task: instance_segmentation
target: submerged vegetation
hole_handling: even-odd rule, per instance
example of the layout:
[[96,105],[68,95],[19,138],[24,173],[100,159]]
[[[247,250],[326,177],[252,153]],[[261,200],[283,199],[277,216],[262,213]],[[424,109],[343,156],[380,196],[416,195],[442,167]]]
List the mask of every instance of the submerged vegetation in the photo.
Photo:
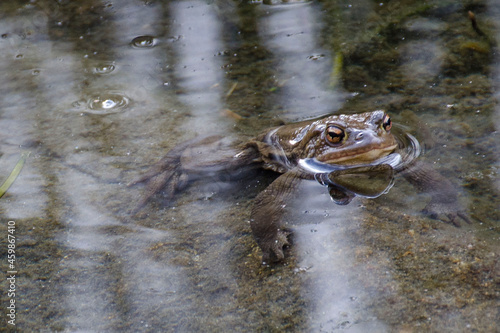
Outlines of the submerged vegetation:
[[12,171],[1,186],[0,187],[0,198],[3,196],[14,182],[20,173],[25,163],[25,162],[29,155],[29,153],[22,153],[21,157]]

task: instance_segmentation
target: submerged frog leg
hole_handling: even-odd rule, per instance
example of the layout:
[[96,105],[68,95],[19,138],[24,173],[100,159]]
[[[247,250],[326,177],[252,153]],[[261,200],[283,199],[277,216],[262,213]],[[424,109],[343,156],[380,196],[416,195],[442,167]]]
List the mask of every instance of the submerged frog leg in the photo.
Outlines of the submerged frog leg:
[[[459,206],[457,194],[457,190],[453,184],[430,166],[421,162],[416,162],[401,172],[402,174],[419,192],[431,194],[431,200],[424,209],[423,212],[429,215],[433,218],[440,219],[446,222],[451,223],[458,227],[460,227],[459,218],[463,219],[466,223],[471,223],[466,211]],[[448,217],[448,222],[439,216],[444,215]]]
[[135,208],[132,210],[131,214],[135,214],[144,207],[151,197],[163,190],[168,201],[172,198],[176,190],[180,189],[186,184],[187,180],[181,182],[180,155],[176,155],[174,150],[170,152],[156,164],[145,174],[129,183],[128,186],[132,186],[136,184],[146,182],[145,192]]
[[[188,141],[177,146],[171,150],[145,174],[139,177],[128,184],[130,186],[141,183],[146,183],[145,192],[136,207],[132,210],[131,214],[135,214],[143,208],[152,196],[162,191],[166,199],[170,201],[174,197],[175,193],[181,191],[188,185],[189,181],[197,178],[201,178],[207,174],[223,174],[230,177],[232,172],[240,170],[247,166],[261,162],[259,153],[251,146],[246,145],[240,148],[239,153],[234,154],[235,150],[231,148],[231,154],[225,155],[221,152],[222,146],[217,143],[224,138],[220,136],[210,136],[212,137],[198,138]],[[204,159],[200,158],[200,151],[207,151],[211,150],[205,154]]]
[[263,253],[262,259],[263,263],[277,262],[284,259],[283,247],[289,244],[287,237],[291,233],[283,229],[283,217],[287,203],[300,183],[301,179],[306,178],[304,174],[294,169],[285,173],[279,177],[268,187],[257,196],[255,200],[251,215],[251,223],[252,233]]

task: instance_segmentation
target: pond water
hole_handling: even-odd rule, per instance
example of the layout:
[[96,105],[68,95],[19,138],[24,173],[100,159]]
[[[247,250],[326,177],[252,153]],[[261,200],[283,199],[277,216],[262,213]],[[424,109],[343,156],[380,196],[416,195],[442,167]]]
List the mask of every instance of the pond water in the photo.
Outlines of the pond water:
[[[24,152],[31,152],[21,173],[0,201],[1,315],[0,327],[19,331],[244,332],[428,332],[445,331],[495,332],[500,314],[499,216],[500,112],[497,99],[500,80],[500,58],[498,52],[500,5],[494,0],[462,1],[434,0],[424,1],[274,1],[188,0],[184,1],[126,0],[114,1],[19,0],[0,3],[0,92],[0,166],[2,183]],[[261,264],[261,252],[252,236],[249,221],[253,200],[276,176],[266,171],[234,183],[209,178],[195,183],[169,203],[158,194],[136,216],[129,213],[144,194],[144,186],[126,186],[176,145],[199,136],[217,134],[242,142],[277,124],[332,114],[387,110],[396,123],[417,137],[424,148],[423,160],[453,182],[459,192],[459,201],[473,223],[457,227],[421,214],[429,198],[399,177],[390,192],[375,199],[356,198],[347,206],[334,205],[326,189],[315,182],[302,182],[298,196],[287,207],[290,222],[294,222],[294,242],[284,263],[269,266]],[[15,223],[15,262],[8,263],[8,221]],[[9,316],[11,300],[15,301],[15,316]]]

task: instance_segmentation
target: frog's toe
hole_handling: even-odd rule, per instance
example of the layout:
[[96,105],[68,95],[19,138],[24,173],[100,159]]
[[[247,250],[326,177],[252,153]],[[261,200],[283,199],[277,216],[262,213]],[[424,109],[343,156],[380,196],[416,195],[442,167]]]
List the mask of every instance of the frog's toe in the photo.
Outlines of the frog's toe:
[[468,224],[470,224],[472,223],[467,213],[463,211],[456,211],[458,212],[450,213],[446,214],[449,220],[449,222],[458,227],[460,227],[461,226],[459,221],[460,219],[464,221]]
[[284,246],[290,245],[288,240],[289,232],[281,230],[278,230],[276,236],[272,239],[269,240],[268,245],[263,247],[263,255],[262,260],[263,264],[268,264],[274,262],[278,262],[282,261],[285,257],[283,249]]
[[458,213],[457,211],[457,216],[464,220],[467,224],[471,224],[472,222],[467,213],[463,211],[459,211]]
[[457,227],[461,227],[461,226],[457,218],[457,213],[449,213],[445,215],[448,217],[448,221],[444,221],[450,223]]
[[188,175],[177,170],[168,170],[150,177],[147,181],[145,188],[144,194],[136,206],[131,212],[131,215],[134,215],[140,211],[155,194],[159,193],[163,193],[163,197],[168,203],[172,200],[176,192],[183,189],[187,184],[189,179]]
[[460,220],[462,220],[469,224],[472,223],[468,215],[465,211],[459,209],[458,205],[455,203],[430,203],[424,208],[423,213],[434,219],[440,220],[444,222],[452,224],[457,227],[461,227]]

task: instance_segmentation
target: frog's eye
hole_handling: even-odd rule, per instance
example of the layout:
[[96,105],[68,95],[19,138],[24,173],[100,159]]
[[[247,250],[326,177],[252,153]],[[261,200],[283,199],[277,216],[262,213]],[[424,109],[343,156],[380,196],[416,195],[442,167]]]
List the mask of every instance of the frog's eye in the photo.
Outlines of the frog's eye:
[[327,127],[326,132],[326,137],[328,141],[329,142],[333,144],[337,144],[342,142],[345,136],[345,132],[342,128],[335,126],[332,125]]
[[385,131],[389,132],[392,127],[392,122],[390,116],[386,114],[384,117],[382,124],[382,128],[383,127]]

